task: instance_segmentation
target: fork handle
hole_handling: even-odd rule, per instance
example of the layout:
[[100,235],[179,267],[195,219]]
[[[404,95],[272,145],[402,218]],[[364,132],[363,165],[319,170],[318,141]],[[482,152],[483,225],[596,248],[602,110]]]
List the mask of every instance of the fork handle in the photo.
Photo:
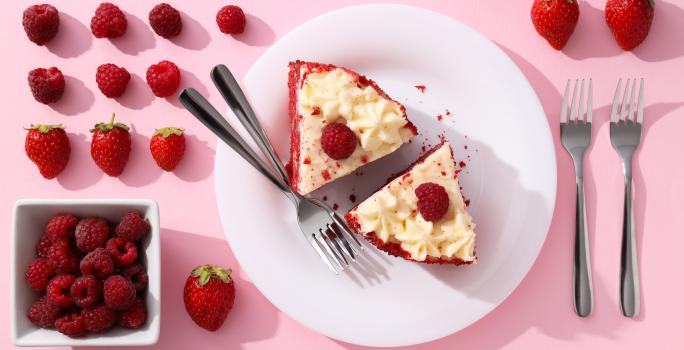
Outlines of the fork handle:
[[620,279],[621,311],[625,317],[637,317],[640,311],[640,300],[639,277],[637,261],[637,252],[634,225],[633,206],[632,197],[633,197],[631,176],[625,176],[625,194],[623,212],[622,244],[621,251],[621,268]]
[[589,250],[588,233],[586,221],[586,216],[583,178],[579,176],[576,179],[577,186],[576,191],[576,215],[574,255],[573,284],[573,288],[574,308],[577,315],[584,317],[591,315],[593,308],[593,292]]

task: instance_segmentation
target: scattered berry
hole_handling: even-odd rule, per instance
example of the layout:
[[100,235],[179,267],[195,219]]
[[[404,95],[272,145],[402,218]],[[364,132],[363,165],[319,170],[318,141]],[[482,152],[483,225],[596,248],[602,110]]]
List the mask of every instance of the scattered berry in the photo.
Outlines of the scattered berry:
[[159,167],[166,171],[173,171],[177,166],[183,157],[185,150],[185,137],[182,129],[173,127],[168,127],[156,130],[150,142],[150,150],[153,157]]
[[447,212],[449,205],[449,197],[445,189],[440,185],[433,183],[423,183],[415,189],[415,193],[418,199],[417,206],[418,204],[418,209],[422,217],[427,221],[437,221]]
[[25,143],[25,151],[29,159],[38,167],[39,171],[44,178],[49,179],[54,178],[62,172],[66,167],[70,158],[71,149],[69,139],[62,125],[31,125],[26,136]]
[[87,334],[84,317],[77,312],[74,312],[56,320],[55,325],[56,329],[61,333],[74,338],[81,337]]
[[62,308],[67,308],[73,305],[73,301],[71,294],[71,286],[75,280],[75,275],[63,274],[54,277],[48,282],[46,295],[49,302]]
[[71,287],[70,291],[74,304],[80,307],[88,307],[101,300],[102,294],[102,282],[90,274],[76,278]]
[[78,258],[73,251],[68,240],[62,240],[58,241],[54,241],[47,250],[47,258],[50,264],[54,267],[57,274],[65,274],[76,273],[78,270]]
[[132,282],[120,275],[112,275],[105,280],[103,289],[104,299],[107,306],[115,310],[124,310],[130,307],[135,300],[136,292]]
[[160,3],[151,10],[148,17],[150,25],[156,34],[168,39],[169,38],[177,36],[180,32],[182,28],[182,20],[179,11],[166,3]]
[[125,14],[116,5],[106,2],[100,4],[97,8],[93,17],[92,17],[90,25],[91,31],[96,38],[114,38],[119,37],[125,34],[127,29],[127,20]]
[[117,320],[117,313],[104,304],[99,304],[97,305],[83,309],[81,313],[84,319],[85,328],[88,332],[99,333],[111,328]]
[[243,11],[240,7],[233,5],[225,6],[219,10],[216,16],[216,21],[219,28],[223,33],[228,34],[238,34],[243,33],[246,25],[246,19],[245,15]]
[[216,331],[224,322],[233,306],[235,295],[235,287],[233,282],[230,277],[231,271],[219,267],[215,265],[203,265],[193,270],[185,283],[183,297],[186,310],[194,322],[201,327],[210,331]]
[[127,268],[122,271],[122,275],[128,278],[133,284],[136,290],[137,291],[141,291],[145,289],[147,285],[148,281],[148,276],[141,264],[135,264]]
[[48,4],[32,5],[24,10],[22,22],[24,30],[30,41],[42,46],[56,36],[58,31],[60,22],[58,9]]
[[71,214],[57,214],[50,218],[46,224],[44,234],[53,241],[73,238],[74,236],[75,229],[78,222],[78,218]]
[[63,95],[65,88],[65,80],[61,71],[55,67],[48,68],[37,68],[29,72],[27,80],[31,91],[36,101],[45,104],[53,103],[59,100]]
[[424,85],[416,85],[415,88],[422,93],[424,93],[426,89],[426,86]]
[[126,267],[132,265],[137,259],[137,246],[133,242],[127,241],[120,237],[113,237],[107,241],[106,248],[113,261],[115,266],[120,267]]
[[98,67],[96,73],[96,82],[101,92],[107,97],[112,98],[121,96],[124,92],[130,79],[130,74],[125,68],[116,66],[116,65],[109,63],[107,64],[103,64]]
[[345,159],[352,155],[357,145],[357,140],[356,136],[352,130],[344,124],[340,123],[332,123],[325,126],[322,131],[321,142],[322,148],[325,153],[333,159],[338,160]]
[[87,218],[80,220],[76,226],[75,233],[77,247],[85,253],[91,252],[97,248],[105,247],[107,241],[110,233],[110,227],[105,219],[94,217],[92,218]]
[[154,95],[158,97],[167,97],[173,95],[180,86],[180,71],[176,65],[172,62],[165,60],[155,64],[151,65],[146,72],[146,80]]
[[137,211],[132,211],[125,214],[121,219],[115,230],[116,235],[128,241],[134,242],[139,240],[150,232],[150,225]]
[[654,16],[654,0],[607,0],[605,10],[605,19],[618,45],[624,50],[628,51],[632,50],[642,43],[648,35]]
[[109,254],[105,248],[97,248],[86,255],[80,262],[80,270],[85,275],[93,275],[99,278],[104,278],[112,274],[114,269],[114,264]]
[[54,328],[56,320],[62,317],[62,311],[60,307],[49,302],[48,303],[47,297],[43,296],[39,300],[32,304],[27,313],[29,320],[35,325],[41,328]]
[[561,50],[567,43],[575,28],[579,18],[579,8],[577,0],[534,0],[531,12],[532,21],[535,28],[540,35],[549,42],[552,47],[557,50]]
[[51,277],[55,275],[55,271],[54,267],[50,264],[46,258],[37,258],[30,263],[27,267],[25,275],[27,281],[29,285],[32,289],[36,291],[40,291],[45,290]]
[[108,175],[114,177],[119,176],[124,170],[129,158],[131,149],[131,140],[127,125],[120,123],[115,123],[113,115],[111,120],[107,123],[97,123],[92,130],[93,134],[91,145],[91,156],[98,167]]
[[121,327],[131,329],[137,329],[141,327],[145,324],[147,317],[147,310],[145,301],[137,297],[132,306],[119,314],[118,323]]

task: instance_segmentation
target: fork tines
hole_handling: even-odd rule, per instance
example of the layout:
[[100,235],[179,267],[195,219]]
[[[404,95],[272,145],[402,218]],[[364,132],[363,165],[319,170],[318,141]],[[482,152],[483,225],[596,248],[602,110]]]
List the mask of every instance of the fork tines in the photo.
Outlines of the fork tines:
[[622,103],[619,102],[622,79],[619,79],[616,89],[611,114],[611,123],[626,124],[634,123],[641,124],[643,121],[643,108],[644,86],[644,80],[642,77],[640,80],[639,92],[637,105],[636,118],[634,113],[635,103],[636,78],[631,79],[627,78],[624,88],[624,92],[622,95]]
[[[334,272],[343,271],[352,264],[350,263],[356,261],[356,257],[359,253],[349,241],[345,234],[344,229],[338,227],[335,223],[330,223],[325,228],[321,228],[318,233],[311,235],[317,246],[317,251],[322,258]],[[354,240],[356,239],[352,236]]]
[[[589,79],[588,84],[587,102],[586,119],[585,116],[584,106],[585,92],[585,79],[581,79],[581,86],[579,79],[575,79],[572,98],[570,108],[570,115],[568,121],[568,97],[571,80],[568,78],[563,98],[561,116],[560,122],[563,124],[574,123],[592,123],[593,103],[593,84],[592,79]],[[579,97],[579,103],[577,103],[577,95],[578,85],[580,90]]]

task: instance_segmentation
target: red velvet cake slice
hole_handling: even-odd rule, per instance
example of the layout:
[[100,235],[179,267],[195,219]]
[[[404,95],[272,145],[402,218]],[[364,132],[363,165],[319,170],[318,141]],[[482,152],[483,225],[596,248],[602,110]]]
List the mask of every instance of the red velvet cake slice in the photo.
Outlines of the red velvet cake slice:
[[472,264],[476,259],[474,250],[475,240],[474,224],[466,209],[466,205],[460,190],[457,167],[453,158],[453,152],[448,142],[444,141],[425,154],[405,172],[399,175],[363,202],[346,214],[346,219],[351,229],[382,250],[392,255],[413,261],[428,263],[457,264]]
[[407,118],[404,106],[393,100],[379,88],[375,82],[348,69],[326,64],[297,61],[289,64],[289,107],[291,134],[291,143],[289,167],[291,188],[301,194],[306,194],[334,180],[350,173],[365,164],[376,160],[393,152],[417,134],[416,128]]

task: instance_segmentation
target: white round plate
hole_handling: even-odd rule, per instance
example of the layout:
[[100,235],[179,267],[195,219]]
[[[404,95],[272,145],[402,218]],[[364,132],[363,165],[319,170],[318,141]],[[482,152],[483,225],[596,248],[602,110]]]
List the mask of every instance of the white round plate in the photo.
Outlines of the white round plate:
[[[453,144],[457,161],[462,160],[467,164],[460,176],[465,196],[471,200],[470,211],[476,224],[478,264],[468,266],[428,266],[391,257],[366,244],[362,261],[337,277],[319,259],[298,230],[295,212],[287,198],[224,144],[219,144],[216,156],[216,198],[226,237],[246,274],[275,306],[302,324],[329,337],[350,343],[373,346],[400,346],[426,342],[449,335],[477,321],[504,300],[513,291],[531,267],[545,239],[553,211],[556,191],[556,169],[554,149],[548,124],[539,101],[524,75],[494,43],[454,19],[420,8],[396,5],[370,5],[347,8],[322,15],[296,28],[273,45],[253,66],[243,82],[254,108],[283,159],[289,155],[287,62],[299,59],[342,65],[374,79],[389,95],[406,106],[409,117],[421,132],[414,141],[391,155],[362,168],[363,176],[350,175],[313,194],[339,204],[341,213],[351,208],[350,193],[362,200],[386,182],[387,178],[413,162],[426,144],[437,144],[441,134]],[[418,92],[414,85],[426,85],[425,93]],[[451,112],[439,122],[437,115],[445,115],[447,109]],[[232,125],[239,125],[230,113]]]

